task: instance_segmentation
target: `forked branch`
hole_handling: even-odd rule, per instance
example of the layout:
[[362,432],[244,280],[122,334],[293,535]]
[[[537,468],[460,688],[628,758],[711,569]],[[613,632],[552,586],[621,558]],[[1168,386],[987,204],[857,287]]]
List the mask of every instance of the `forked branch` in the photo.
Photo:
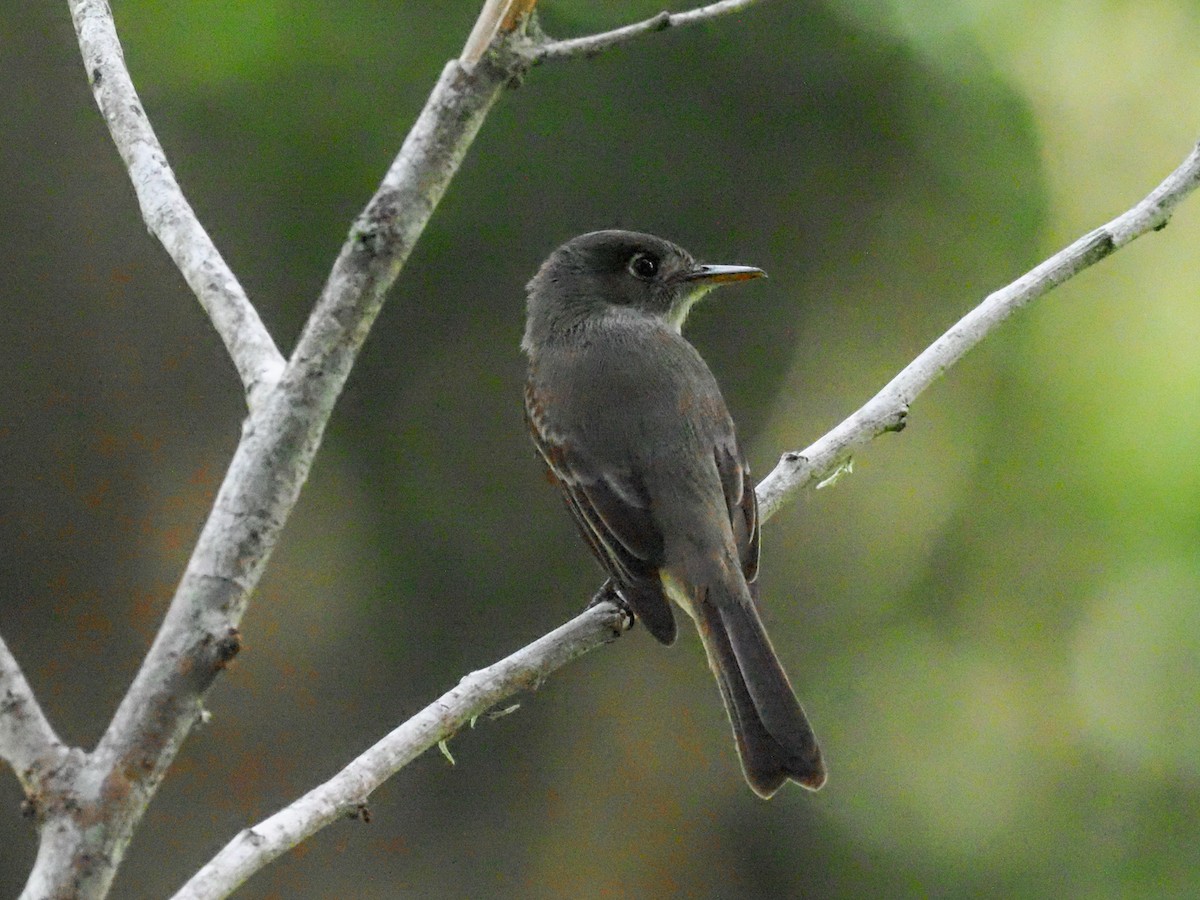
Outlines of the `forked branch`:
[[53,896],[104,897],[138,823],[187,734],[201,715],[207,691],[240,646],[239,622],[305,481],[332,409],[385,295],[432,214],[490,108],[509,81],[529,66],[528,60],[505,47],[515,40],[506,11],[478,63],[449,62],[376,194],[354,224],[290,360],[285,362],[181,194],[129,81],[108,3],[103,0],[69,0],[83,56],[100,106],[136,187],[145,217],[197,293],[229,349],[253,401],[239,444],[159,631],[134,680],[94,752],[71,754],[72,765],[59,767],[51,785],[35,797],[41,839],[38,856],[22,897],[32,900]]

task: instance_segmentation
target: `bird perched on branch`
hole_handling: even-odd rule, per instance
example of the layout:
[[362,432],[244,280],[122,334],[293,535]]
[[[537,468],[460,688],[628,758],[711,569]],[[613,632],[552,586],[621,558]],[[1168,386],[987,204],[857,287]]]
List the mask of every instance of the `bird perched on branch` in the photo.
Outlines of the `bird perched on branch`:
[[747,782],[760,797],[771,797],[788,778],[814,791],[825,782],[825,768],[814,734],[765,632],[757,610],[759,526],[755,488],[715,377],[680,330],[692,305],[714,287],[764,276],[754,267],[698,264],[687,251],[662,238],[626,231],[600,231],[579,236],[555,250],[528,284],[527,321],[522,346],[530,361],[524,402],[531,434],[582,535],[609,576],[607,592],[633,612],[657,641],[670,645],[677,634],[670,599],[694,619],[725,704]]

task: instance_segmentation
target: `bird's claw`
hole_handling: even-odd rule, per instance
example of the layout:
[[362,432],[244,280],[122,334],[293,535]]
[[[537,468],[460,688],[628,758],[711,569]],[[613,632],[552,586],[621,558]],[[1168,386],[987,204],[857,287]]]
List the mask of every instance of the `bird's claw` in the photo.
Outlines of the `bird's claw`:
[[597,591],[586,605],[588,610],[602,603],[610,603],[617,607],[624,619],[622,624],[621,631],[627,631],[631,629],[636,621],[636,615],[609,578]]

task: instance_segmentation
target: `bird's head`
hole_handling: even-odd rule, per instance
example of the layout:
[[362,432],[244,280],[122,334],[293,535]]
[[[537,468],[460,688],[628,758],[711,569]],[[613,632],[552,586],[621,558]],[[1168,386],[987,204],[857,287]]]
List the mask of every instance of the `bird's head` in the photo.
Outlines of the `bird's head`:
[[574,238],[553,251],[527,286],[529,327],[565,326],[621,306],[655,316],[679,331],[692,305],[711,289],[722,284],[765,276],[761,269],[747,266],[698,264],[690,253],[669,241],[649,234],[615,230],[591,232]]

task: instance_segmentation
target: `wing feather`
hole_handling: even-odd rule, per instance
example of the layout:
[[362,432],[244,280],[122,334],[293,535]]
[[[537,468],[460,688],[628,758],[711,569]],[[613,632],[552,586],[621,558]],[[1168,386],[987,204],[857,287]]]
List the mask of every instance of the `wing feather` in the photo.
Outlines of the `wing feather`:
[[535,446],[558,485],[579,530],[593,553],[616,583],[618,591],[652,635],[661,642],[670,644],[677,634],[674,616],[664,595],[658,573],[663,555],[663,540],[650,511],[649,496],[634,472],[611,471],[593,464],[566,440],[550,433],[536,414],[536,406],[527,398],[527,421]]
[[760,527],[755,487],[751,478],[749,467],[733,435],[729,435],[729,440],[717,443],[714,452],[718,471],[724,492],[732,529],[744,576],[747,582],[752,584],[757,579],[760,550]]

